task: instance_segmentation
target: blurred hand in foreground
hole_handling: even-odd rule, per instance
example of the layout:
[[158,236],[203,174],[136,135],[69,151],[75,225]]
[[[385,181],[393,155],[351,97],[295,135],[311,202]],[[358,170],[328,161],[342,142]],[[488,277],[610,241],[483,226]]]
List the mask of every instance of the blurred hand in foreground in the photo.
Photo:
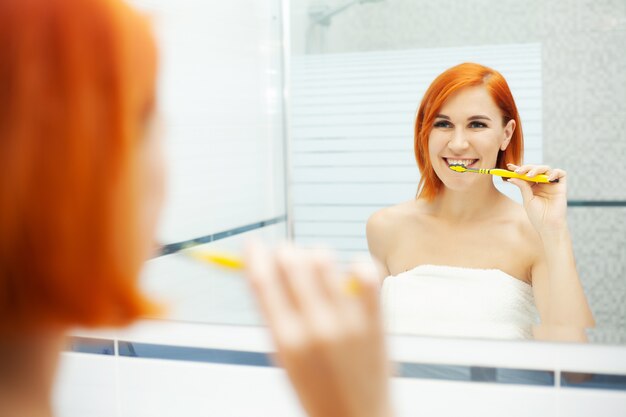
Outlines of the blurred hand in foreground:
[[245,254],[246,274],[260,305],[276,347],[278,360],[285,369],[305,410],[312,417],[387,417],[392,416],[388,389],[389,365],[385,348],[382,322],[379,304],[379,286],[378,273],[374,265],[368,262],[354,263],[347,274],[341,274],[330,253],[298,249],[287,244],[272,252],[258,242],[249,242]]

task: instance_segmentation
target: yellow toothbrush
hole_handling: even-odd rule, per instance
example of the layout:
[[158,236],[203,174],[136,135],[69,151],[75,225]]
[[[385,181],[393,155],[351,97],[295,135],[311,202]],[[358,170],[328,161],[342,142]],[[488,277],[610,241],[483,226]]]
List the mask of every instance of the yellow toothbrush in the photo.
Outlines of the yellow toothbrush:
[[557,179],[550,181],[548,176],[544,174],[540,174],[533,177],[529,177],[525,175],[515,173],[515,172],[502,169],[482,169],[466,168],[465,166],[458,164],[453,164],[448,167],[457,172],[467,172],[483,174],[488,174],[502,177],[507,178],[516,178],[531,182],[540,183],[556,183],[560,181]]
[[[240,271],[244,269],[245,265],[242,259],[234,255],[218,252],[188,249],[183,252],[197,260],[219,266],[223,268],[235,271]],[[356,278],[352,277],[346,282],[345,291],[349,294],[358,294],[361,288],[359,282]]]
[[232,255],[227,254],[223,253],[195,250],[188,250],[184,252],[188,254],[193,258],[204,262],[213,264],[222,267],[226,269],[235,270],[243,270],[244,264],[242,260]]

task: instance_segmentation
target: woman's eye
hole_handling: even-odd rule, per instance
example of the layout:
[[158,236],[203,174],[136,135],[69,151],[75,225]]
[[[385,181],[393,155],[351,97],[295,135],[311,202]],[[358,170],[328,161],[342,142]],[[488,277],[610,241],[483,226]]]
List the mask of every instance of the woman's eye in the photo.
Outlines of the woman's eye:
[[470,129],[471,128],[486,128],[487,126],[486,124],[481,122],[475,121],[474,121],[469,124]]
[[434,125],[434,127],[441,128],[447,128],[451,127],[451,126],[450,122],[444,121],[437,121]]

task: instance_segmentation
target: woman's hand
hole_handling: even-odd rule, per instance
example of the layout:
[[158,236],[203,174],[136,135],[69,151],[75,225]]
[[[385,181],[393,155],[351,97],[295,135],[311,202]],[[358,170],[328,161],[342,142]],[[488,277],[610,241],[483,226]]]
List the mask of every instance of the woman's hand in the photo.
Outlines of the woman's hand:
[[329,254],[300,250],[287,245],[272,253],[258,243],[250,243],[247,248],[245,258],[247,276],[257,297],[275,343],[279,362],[285,369],[307,413],[312,417],[391,417],[388,390],[389,367],[384,346],[383,329],[379,306],[377,271],[371,264],[355,264],[350,272],[350,281],[340,273]]
[[545,183],[533,183],[518,179],[508,179],[508,181],[520,188],[523,200],[524,207],[532,224],[539,234],[558,232],[567,228],[567,201],[566,172],[560,169],[553,169],[546,165],[527,165],[519,166],[512,164],[508,164],[509,170],[513,170],[517,173],[532,177],[540,174],[544,174],[548,175],[550,181],[557,180],[559,182]]

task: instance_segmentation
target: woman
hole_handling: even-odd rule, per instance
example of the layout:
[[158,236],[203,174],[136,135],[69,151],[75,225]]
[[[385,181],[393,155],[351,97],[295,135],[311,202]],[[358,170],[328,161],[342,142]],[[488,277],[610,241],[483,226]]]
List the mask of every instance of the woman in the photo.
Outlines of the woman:
[[[520,165],[523,148],[521,122],[509,87],[499,72],[477,64],[465,63],[449,69],[437,77],[425,93],[415,121],[415,155],[421,174],[417,198],[376,212],[367,221],[367,234],[370,253],[384,265],[383,297],[389,326],[391,331],[499,337],[528,337],[536,305],[542,324],[588,327],[595,324],[577,273],[567,223],[566,172],[543,165]],[[506,168],[531,177],[542,173],[559,182],[536,184],[517,179],[508,180],[522,192],[523,208],[497,190],[491,176],[454,172],[449,165],[460,164],[470,168]]]
[[[75,326],[120,326],[159,309],[139,292],[137,278],[144,260],[150,255],[155,227],[162,198],[162,167],[159,140],[154,131],[156,51],[147,23],[119,0],[2,0],[0,8],[0,231],[0,416],[51,416],[50,395],[59,354],[66,329]],[[278,352],[310,416],[388,416],[386,366],[381,327],[377,325],[376,290],[368,278],[373,272],[360,270],[353,272],[361,281],[361,293],[351,296],[335,293],[329,285],[337,275],[332,262],[289,249],[276,255],[256,246],[248,251],[248,269],[278,344]],[[282,332],[298,323],[298,334]],[[348,348],[364,352],[359,356],[349,356]],[[361,372],[368,372],[369,381],[362,381]],[[328,371],[324,375],[316,371],[322,367]]]

